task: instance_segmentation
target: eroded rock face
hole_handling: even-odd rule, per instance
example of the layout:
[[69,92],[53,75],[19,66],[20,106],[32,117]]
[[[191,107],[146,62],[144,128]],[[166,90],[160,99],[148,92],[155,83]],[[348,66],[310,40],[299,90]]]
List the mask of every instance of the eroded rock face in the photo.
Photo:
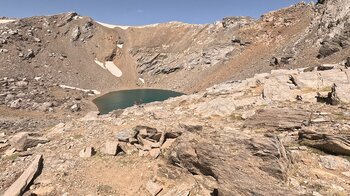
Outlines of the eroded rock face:
[[300,132],[299,133],[299,139],[302,144],[308,146],[319,149],[328,153],[330,153],[336,155],[343,155],[350,156],[350,136],[348,135],[333,135],[325,133],[321,133],[309,131],[302,131]]
[[263,110],[258,110],[255,115],[251,117],[247,120],[245,122],[245,126],[249,128],[250,127],[265,127],[269,128],[273,130],[283,130],[285,131],[299,129],[304,125],[307,125],[310,121],[311,113],[304,111],[300,110],[280,109],[267,109]]
[[350,6],[349,1],[345,0],[339,0],[331,1],[325,0],[327,1],[320,1],[318,6],[321,16],[319,26],[319,30],[318,35],[324,39],[321,42],[321,49],[320,47],[318,58],[323,58],[331,55],[337,52],[350,46],[350,21],[349,23],[350,16],[350,12],[347,8]]
[[[257,136],[253,139],[246,136],[235,133],[233,134],[228,131],[222,130],[214,130],[209,128],[205,128],[201,131],[193,133],[185,133],[179,138],[177,143],[173,149],[174,150],[170,159],[174,164],[178,164],[185,168],[194,175],[199,175],[210,176],[218,181],[218,188],[217,190],[219,195],[253,194],[266,194],[273,190],[280,194],[287,193],[286,189],[274,183],[280,180],[285,180],[287,176],[286,174],[290,160],[289,161],[288,153],[283,146],[283,142],[276,138],[270,138],[262,136]],[[259,175],[261,178],[251,178],[252,175]],[[255,167],[256,163],[261,166]],[[245,167],[245,165],[250,165],[250,167]]]

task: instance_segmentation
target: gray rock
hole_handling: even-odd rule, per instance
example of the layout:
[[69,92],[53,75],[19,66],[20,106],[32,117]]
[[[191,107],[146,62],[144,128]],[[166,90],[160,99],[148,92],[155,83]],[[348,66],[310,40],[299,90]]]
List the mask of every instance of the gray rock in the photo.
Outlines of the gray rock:
[[69,22],[73,20],[74,17],[78,15],[78,14],[74,12],[69,12],[71,13],[68,13],[64,15],[63,16],[60,21],[61,22],[57,23],[57,27],[61,27],[65,25]]
[[72,32],[71,37],[71,41],[75,41],[78,40],[81,34],[80,28],[79,27],[75,27]]
[[30,59],[35,57],[35,54],[33,50],[32,49],[28,49],[28,52],[24,57],[25,60]]
[[339,170],[346,171],[350,169],[350,162],[344,158],[336,156],[331,155],[327,155],[325,156],[320,156],[320,162],[322,166],[328,169],[333,170]]
[[28,82],[24,81],[18,81],[17,83],[16,81],[16,86],[23,87],[28,85]]
[[120,141],[125,142],[129,142],[130,137],[131,138],[134,138],[134,140],[137,134],[137,131],[133,129],[127,129],[122,131],[121,131],[116,134],[117,139]]
[[36,146],[39,144],[44,144],[51,141],[43,137],[37,137],[31,136],[31,133],[25,132],[20,132],[10,138],[10,142],[11,146],[15,147],[17,151],[24,151],[28,149]]
[[17,99],[11,102],[10,103],[10,108],[19,109],[21,107],[22,99]]
[[73,105],[70,107],[71,112],[77,112],[81,110],[81,107],[79,103],[77,103]]

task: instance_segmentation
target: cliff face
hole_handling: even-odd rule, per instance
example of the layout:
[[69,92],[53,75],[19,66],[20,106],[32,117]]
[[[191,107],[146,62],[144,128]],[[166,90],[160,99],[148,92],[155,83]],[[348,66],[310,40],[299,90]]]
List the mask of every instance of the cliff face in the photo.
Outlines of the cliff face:
[[317,19],[319,21],[317,34],[319,38],[319,41],[321,45],[320,51],[319,58],[323,58],[338,52],[344,50],[348,49],[350,44],[350,12],[349,8],[350,6],[350,2],[345,0],[336,0],[334,1],[324,1],[320,2],[316,5],[319,15]]

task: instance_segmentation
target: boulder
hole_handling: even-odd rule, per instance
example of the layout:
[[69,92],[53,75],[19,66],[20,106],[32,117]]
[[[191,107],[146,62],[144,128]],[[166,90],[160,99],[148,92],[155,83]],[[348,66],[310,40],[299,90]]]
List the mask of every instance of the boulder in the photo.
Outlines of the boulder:
[[71,41],[75,41],[78,40],[81,34],[80,28],[79,27],[75,27],[72,32],[71,35]]
[[101,151],[103,154],[110,155],[114,156],[117,155],[118,151],[120,152],[121,150],[119,146],[118,142],[112,141],[107,141],[103,147],[102,147]]
[[161,152],[159,148],[154,148],[149,151],[150,156],[154,158],[155,159],[159,157],[157,156],[159,156]]
[[82,158],[87,158],[92,157],[95,153],[95,151],[93,147],[86,147],[79,152],[79,156]]
[[79,103],[77,103],[73,105],[70,107],[71,112],[77,112],[81,110],[81,107]]
[[350,162],[344,158],[337,156],[330,155],[326,155],[324,156],[320,156],[320,164],[324,167],[331,170],[335,170],[348,171],[350,168]]
[[127,130],[123,130],[117,133],[116,136],[119,141],[125,142],[129,142],[132,140],[130,139],[135,139],[137,134],[137,130],[133,129],[125,129]]
[[15,147],[17,151],[24,151],[30,148],[36,147],[39,144],[44,144],[51,141],[43,137],[38,137],[32,136],[32,134],[28,132],[20,132],[10,138],[9,143],[10,141],[11,146]]
[[29,166],[15,182],[5,191],[4,196],[16,196],[23,195],[23,194],[25,191],[33,181],[41,172],[43,165],[43,156],[41,155],[37,155],[34,160]]
[[146,184],[146,188],[149,193],[153,196],[155,196],[159,194],[163,189],[163,187],[158,184],[153,182],[154,181],[150,181]]

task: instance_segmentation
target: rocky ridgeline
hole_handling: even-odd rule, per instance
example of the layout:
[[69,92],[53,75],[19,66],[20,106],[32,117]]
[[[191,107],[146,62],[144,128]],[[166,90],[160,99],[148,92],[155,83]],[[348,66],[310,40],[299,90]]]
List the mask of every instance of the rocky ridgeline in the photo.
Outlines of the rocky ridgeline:
[[[350,100],[348,96],[350,83],[347,78],[348,70],[344,62],[339,64],[325,65],[294,70],[277,70],[264,74],[259,74],[252,78],[240,81],[232,81],[217,85],[195,94],[178,97],[163,102],[136,106],[104,115],[93,112],[78,120],[62,123],[47,131],[36,133],[20,133],[13,136],[3,135],[1,164],[6,166],[6,172],[2,173],[0,179],[7,184],[0,189],[5,191],[31,160],[31,155],[42,154],[45,161],[41,174],[30,187],[31,193],[52,194],[79,193],[88,194],[96,191],[100,194],[134,194],[171,195],[184,193],[201,195],[212,194],[234,195],[239,194],[311,194],[315,195],[346,194],[350,188],[348,183],[350,163],[345,157],[350,155],[349,139],[350,121],[349,105]],[[135,172],[139,180],[132,185],[139,188],[124,188],[123,182],[129,183],[128,178],[134,179]],[[125,176],[123,181],[110,182],[112,174]],[[97,183],[95,178],[102,182]]]
[[[210,67],[223,62],[242,52],[252,41],[241,39],[237,34],[238,30],[247,26],[251,25],[255,22],[252,18],[246,17],[228,17],[222,20],[224,21],[208,25],[193,25],[183,24],[183,26],[190,28],[186,33],[190,35],[197,35],[197,39],[190,40],[192,47],[187,49],[189,43],[181,40],[177,43],[168,42],[166,39],[164,43],[151,47],[145,46],[141,47],[139,46],[131,48],[130,51],[131,55],[136,59],[139,74],[147,74],[151,75],[168,74],[182,70],[203,69]],[[176,51],[174,47],[179,47],[184,48],[185,51]]]

